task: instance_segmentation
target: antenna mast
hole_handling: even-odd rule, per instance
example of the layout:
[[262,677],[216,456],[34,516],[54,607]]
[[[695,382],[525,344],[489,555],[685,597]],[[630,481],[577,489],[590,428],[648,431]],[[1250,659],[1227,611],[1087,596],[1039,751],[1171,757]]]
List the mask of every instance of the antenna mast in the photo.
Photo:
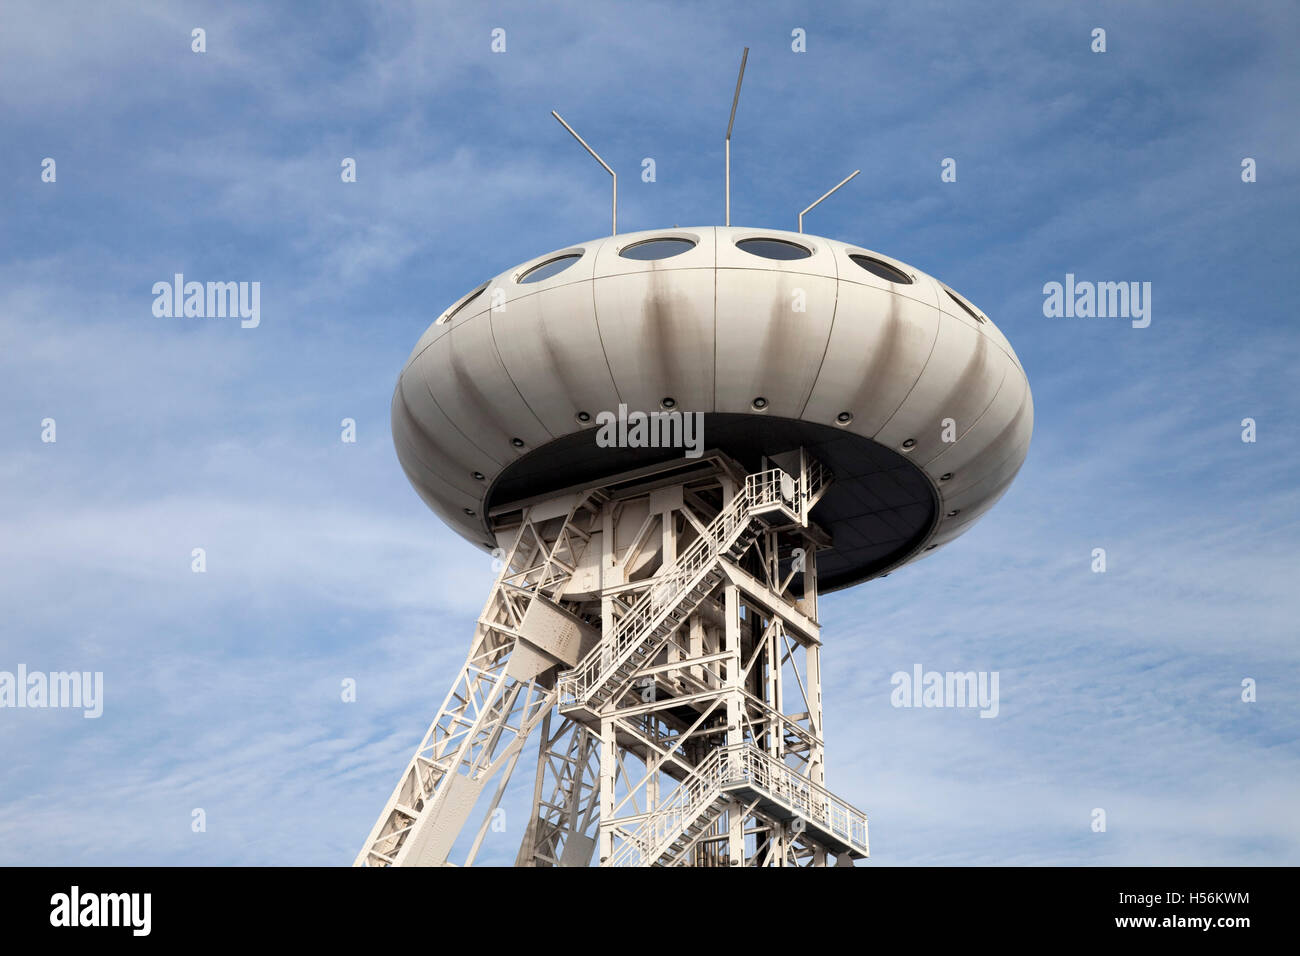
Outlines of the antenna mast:
[[730,144],[735,115],[749,47],[745,47],[743,54],[730,115],[725,142],[725,225],[730,227]]
[[552,110],[551,113],[573,136],[600,164],[613,177],[612,224],[612,235],[617,235],[617,175],[611,168],[556,111]]
[[853,172],[834,187],[819,198],[798,214],[798,233],[803,234],[803,216],[812,209],[860,173],[860,169]]

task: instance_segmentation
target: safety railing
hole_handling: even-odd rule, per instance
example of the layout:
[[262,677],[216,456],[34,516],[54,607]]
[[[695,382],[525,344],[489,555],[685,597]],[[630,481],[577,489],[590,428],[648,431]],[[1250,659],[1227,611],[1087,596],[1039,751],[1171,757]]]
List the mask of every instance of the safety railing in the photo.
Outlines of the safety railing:
[[837,836],[847,844],[865,855],[868,850],[868,827],[866,815],[775,757],[750,744],[731,749],[733,755],[726,765],[736,772],[724,781],[724,785],[743,782],[787,804],[809,823],[815,823],[823,830]]
[[868,823],[866,815],[775,757],[750,743],[715,750],[677,786],[664,802],[647,816],[636,830],[627,834],[606,865],[613,866],[653,865],[724,790],[746,787],[761,792],[791,808],[794,819],[800,819],[822,831],[834,835],[863,856],[868,853]]
[[724,777],[726,749],[718,749],[713,751],[680,783],[660,806],[655,808],[636,830],[626,836],[624,842],[614,851],[606,866],[640,866],[653,864],[689,826],[704,808],[714,800],[720,791]]
[[785,510],[793,520],[800,520],[802,500],[795,480],[779,468],[746,476],[745,487],[709,524],[702,533],[630,608],[604,639],[570,670],[561,675],[557,686],[561,708],[584,703],[598,687],[604,685],[637,648],[645,642],[664,619],[695,586],[722,553],[733,545],[743,529],[756,514],[773,510]]

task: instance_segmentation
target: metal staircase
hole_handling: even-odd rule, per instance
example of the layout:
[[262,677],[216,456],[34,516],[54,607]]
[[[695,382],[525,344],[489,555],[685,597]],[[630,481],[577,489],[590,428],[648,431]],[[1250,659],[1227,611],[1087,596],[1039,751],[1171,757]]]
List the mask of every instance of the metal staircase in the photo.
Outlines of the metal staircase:
[[669,865],[684,854],[725,809],[729,800],[722,790],[725,749],[718,749],[711,752],[674,790],[671,795],[648,815],[639,829],[629,835],[606,864],[610,866],[636,866]]
[[675,866],[685,861],[690,850],[736,798],[761,809],[765,815],[815,833],[821,843],[836,852],[856,857],[868,856],[867,816],[772,755],[749,743],[712,751],[659,806],[649,813],[636,831],[629,833],[607,863],[611,866]]
[[812,489],[800,490],[797,481],[779,468],[746,476],[744,487],[626,613],[606,638],[572,669],[561,674],[557,687],[561,711],[589,718],[610,701],[631,675],[651,659],[723,578],[719,558],[741,556],[769,516],[783,517],[794,523],[805,523],[807,510],[816,499]]

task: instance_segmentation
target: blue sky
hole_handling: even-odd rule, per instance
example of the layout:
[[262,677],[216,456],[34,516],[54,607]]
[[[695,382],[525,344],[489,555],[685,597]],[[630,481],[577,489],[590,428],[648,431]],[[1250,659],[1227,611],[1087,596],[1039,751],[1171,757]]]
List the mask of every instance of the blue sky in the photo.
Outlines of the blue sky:
[[[807,231],[881,250],[941,278],[986,310],[1014,344],[1035,393],[1036,428],[1028,461],[1006,497],[964,538],[921,563],[822,602],[829,786],[871,814],[873,865],[1003,863],[1140,864],[1300,864],[1300,652],[1296,649],[1298,504],[1295,295],[1300,11],[1291,3],[1084,4],[754,3],[247,4],[6,2],[0,20],[0,669],[104,671],[104,713],[0,709],[0,864],[349,864],[461,663],[492,574],[490,560],[442,526],[405,483],[390,442],[387,411],[396,375],[421,332],[451,301],[510,265],[608,231],[608,179],[548,115],[558,109],[620,173],[620,231],[722,222],[722,140],[741,47],[752,48],[733,143],[733,223],[791,228],[799,210],[856,167],[863,174],[806,218]],[[924,668],[1000,672],[1001,713],[891,708],[891,673]],[[151,285],[180,271],[193,279],[261,282],[261,322],[155,318]],[[1152,323],[1043,317],[1043,283],[1078,279],[1152,282]],[[525,821],[526,759],[507,798],[507,832],[489,835],[484,862],[511,862]],[[207,549],[207,574],[190,572],[191,548]],[[357,159],[358,182],[340,182],[341,158]],[[357,444],[339,442],[342,418],[357,420]],[[958,182],[940,182],[942,158],[957,159]],[[1090,52],[1092,28],[1107,30],[1107,53]],[[1241,182],[1242,158],[1257,160],[1258,182]],[[192,28],[206,29],[207,53],[190,51]],[[1257,420],[1258,441],[1241,442],[1242,418]],[[357,680],[358,701],[340,701],[342,679]],[[506,29],[506,53],[489,51],[494,27]],[[1095,547],[1107,549],[1107,573],[1090,571]],[[657,182],[640,181],[642,158],[655,158]],[[807,30],[807,53],[790,51],[795,27]],[[40,441],[45,417],[57,420],[57,443]],[[43,158],[56,159],[57,182],[41,182]],[[206,810],[207,832],[190,831],[194,807]],[[1257,680],[1258,701],[1240,700],[1246,677]],[[1107,832],[1090,829],[1096,807],[1107,810]]]

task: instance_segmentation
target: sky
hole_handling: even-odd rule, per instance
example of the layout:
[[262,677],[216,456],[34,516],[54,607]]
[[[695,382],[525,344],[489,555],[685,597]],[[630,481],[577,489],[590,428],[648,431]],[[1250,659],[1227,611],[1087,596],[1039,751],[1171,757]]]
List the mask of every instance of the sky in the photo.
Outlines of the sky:
[[[1027,462],[1003,500],[961,539],[915,565],[821,601],[828,786],[870,815],[872,865],[1300,865],[1300,588],[1296,587],[1300,501],[1294,281],[1300,217],[1300,76],[1294,68],[1300,9],[1288,2],[1140,4],[774,3],[148,3],[112,5],[8,1],[0,11],[0,671],[103,672],[103,711],[0,708],[0,864],[350,865],[462,662],[493,575],[490,558],[440,524],[405,481],[391,443],[388,408],[397,375],[420,334],[451,302],[511,265],[608,232],[609,178],[548,115],[556,108],[620,174],[620,231],[722,223],[723,139],[741,48],[751,48],[732,144],[732,223],[790,229],[799,210],[857,167],[863,173],[805,218],[806,231],[876,249],[940,278],[986,311],[1014,345],[1034,391],[1035,431]],[[999,673],[1000,712],[891,706],[891,674],[914,669]],[[187,279],[260,282],[260,323],[154,315],[154,282]],[[1076,279],[1151,283],[1151,323],[1044,315],[1044,284]],[[532,760],[525,756],[505,798],[506,830],[489,834],[480,863],[512,863],[526,819]],[[343,158],[356,160],[356,182],[341,181]],[[343,418],[356,421],[356,442],[341,441]]]

